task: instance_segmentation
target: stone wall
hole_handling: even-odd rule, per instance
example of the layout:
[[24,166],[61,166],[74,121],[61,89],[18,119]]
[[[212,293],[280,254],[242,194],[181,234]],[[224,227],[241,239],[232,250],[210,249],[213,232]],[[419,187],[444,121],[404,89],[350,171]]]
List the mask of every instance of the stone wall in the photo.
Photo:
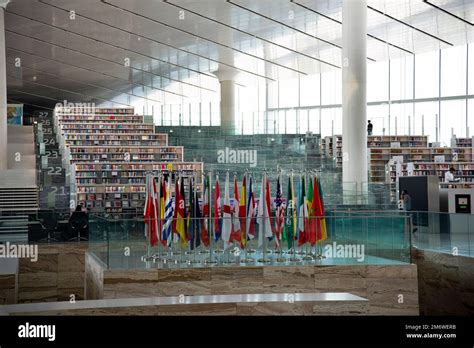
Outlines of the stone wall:
[[85,254],[88,247],[88,243],[67,243],[61,244],[39,245],[38,252],[39,253],[37,262],[32,262],[28,259],[19,259],[18,294],[18,303],[39,302],[64,301],[69,301],[72,295],[78,300],[84,299],[84,284]]
[[17,303],[18,291],[18,259],[0,259],[0,305],[14,304]]
[[420,314],[425,315],[474,315],[474,258],[453,255],[415,249],[413,251],[413,262],[417,264],[418,268],[418,275],[420,306]]
[[86,273],[86,282],[94,288],[86,293],[86,299],[102,299],[166,296],[177,296],[235,294],[269,293],[330,292],[347,292],[369,299],[368,304],[353,304],[341,312],[342,309],[324,305],[314,313],[323,314],[378,315],[419,315],[418,300],[417,269],[415,265],[394,265],[384,266],[368,265],[346,266],[269,266],[237,267],[217,267],[182,269],[102,270],[101,275],[98,270],[99,261],[88,257],[86,261],[96,263],[86,268],[95,271]]

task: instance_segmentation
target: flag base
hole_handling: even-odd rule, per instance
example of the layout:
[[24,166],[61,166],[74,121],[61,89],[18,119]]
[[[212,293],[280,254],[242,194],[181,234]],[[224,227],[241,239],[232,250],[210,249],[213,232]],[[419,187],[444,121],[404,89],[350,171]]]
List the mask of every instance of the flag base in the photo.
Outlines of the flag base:
[[310,260],[314,260],[313,256],[307,255],[306,255],[302,257],[302,260],[308,261]]
[[194,251],[185,251],[184,254],[186,255],[190,255],[194,254]]
[[272,260],[267,258],[261,258],[263,259],[258,259],[258,262],[263,263],[271,263]]
[[220,254],[224,253],[224,250],[221,249],[217,249],[213,251],[215,252],[213,253]]
[[256,253],[256,250],[254,249],[250,249],[246,251],[248,252],[247,253],[251,254]]
[[204,259],[204,264],[216,264],[218,263],[217,260],[210,260],[206,259],[205,261]]
[[248,257],[248,258],[241,259],[240,262],[243,263],[254,263],[255,261],[255,259],[253,258]]
[[211,252],[208,250],[201,250],[200,249],[199,254],[208,254]]
[[281,250],[276,250],[275,249],[274,254],[283,254],[285,253]]
[[154,261],[154,257],[152,256],[147,256],[145,255],[141,257],[141,259],[143,262],[147,262]]
[[283,257],[280,257],[275,260],[278,262],[286,262],[287,260],[287,259]]
[[291,257],[289,260],[289,261],[294,262],[299,262],[302,260],[296,257]]

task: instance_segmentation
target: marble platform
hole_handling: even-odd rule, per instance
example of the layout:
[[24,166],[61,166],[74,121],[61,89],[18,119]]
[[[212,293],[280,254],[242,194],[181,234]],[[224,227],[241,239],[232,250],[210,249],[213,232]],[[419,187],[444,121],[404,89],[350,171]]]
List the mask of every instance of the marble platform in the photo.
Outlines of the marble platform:
[[0,258],[0,305],[12,304],[17,303],[18,291],[18,259],[12,258]]
[[474,315],[474,258],[459,255],[455,256],[451,254],[422,250],[414,249],[412,253],[414,261],[418,267],[418,277],[420,300],[420,311],[422,315]]
[[340,315],[346,315],[366,311],[368,301],[361,297],[348,293],[311,293],[293,294],[289,293],[265,294],[207,295],[135,298],[121,299],[93,300],[78,301],[74,303],[66,302],[42,303],[11,305],[0,307],[0,315],[309,315],[324,314],[331,312]]
[[115,299],[163,296],[180,296],[244,294],[347,292],[368,300],[366,305],[352,308],[336,307],[322,305],[313,313],[322,315],[348,313],[355,315],[419,315],[417,269],[416,265],[410,264],[378,265],[337,265],[269,266],[209,267],[182,269],[164,269],[160,268],[140,269],[108,269],[92,252],[86,252],[85,295],[86,300],[103,299]]

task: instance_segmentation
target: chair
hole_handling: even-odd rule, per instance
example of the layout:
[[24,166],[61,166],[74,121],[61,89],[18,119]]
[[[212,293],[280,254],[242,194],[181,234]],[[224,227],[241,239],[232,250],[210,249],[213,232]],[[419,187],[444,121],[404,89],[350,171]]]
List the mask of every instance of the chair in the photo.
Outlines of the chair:
[[73,212],[69,220],[69,241],[75,240],[76,241],[82,241],[80,240],[86,241],[88,240],[89,232],[89,228],[88,215],[84,212]]

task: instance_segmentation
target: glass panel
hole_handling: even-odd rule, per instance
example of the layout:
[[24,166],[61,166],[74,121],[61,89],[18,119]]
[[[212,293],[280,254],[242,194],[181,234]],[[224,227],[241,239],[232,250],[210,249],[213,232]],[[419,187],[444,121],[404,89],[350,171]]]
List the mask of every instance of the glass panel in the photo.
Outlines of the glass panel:
[[439,53],[437,50],[432,52],[423,53],[415,56],[415,97],[420,98],[437,97],[439,94]]
[[413,56],[406,56],[401,58],[392,60],[390,62],[390,99],[393,100],[413,99]]
[[382,61],[384,62],[371,63],[367,64],[367,102],[376,101],[381,101],[388,100],[388,61]]
[[290,79],[284,80],[279,82],[279,107],[283,108],[284,107],[293,107],[298,106],[298,98],[299,82],[297,78],[292,78],[294,79]]
[[370,120],[373,125],[373,134],[376,135],[384,135],[384,134],[388,135],[389,128],[388,125],[388,104],[384,104],[380,105],[371,105],[367,106],[367,120]]
[[441,145],[450,146],[450,140],[453,134],[459,137],[466,137],[466,105],[465,100],[451,100],[449,101],[442,101],[441,103],[440,140],[443,144]]
[[305,76],[300,77],[300,106],[314,106],[320,104],[320,75],[311,75]]
[[466,95],[466,45],[462,46],[456,46],[441,50],[441,96]]
[[340,70],[331,70],[333,71],[326,72],[322,74],[322,83],[321,87],[322,91],[322,96],[321,105],[328,105],[341,104],[342,100],[341,94],[342,92],[342,83],[341,79],[342,79]]

